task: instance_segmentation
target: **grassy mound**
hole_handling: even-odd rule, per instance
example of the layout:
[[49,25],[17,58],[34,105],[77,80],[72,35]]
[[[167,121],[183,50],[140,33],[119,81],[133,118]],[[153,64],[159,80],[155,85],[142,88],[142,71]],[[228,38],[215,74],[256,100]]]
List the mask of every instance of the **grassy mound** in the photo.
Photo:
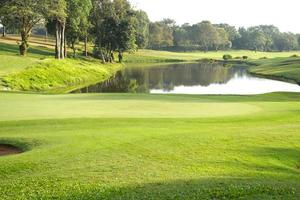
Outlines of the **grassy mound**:
[[299,84],[300,84],[300,58],[294,57],[290,57],[292,58],[278,58],[261,61],[257,61],[255,62],[259,65],[258,66],[250,68],[250,72],[254,74],[271,78],[289,81],[293,81]]
[[9,90],[18,91],[52,92],[66,92],[79,87],[98,82],[100,82],[107,79],[114,74],[117,70],[121,68],[121,65],[117,64],[109,64],[103,65],[95,61],[86,60],[78,59],[79,60],[73,59],[58,60],[52,59],[45,59],[34,64],[34,65],[16,73],[9,74],[1,78],[2,84],[5,87]]

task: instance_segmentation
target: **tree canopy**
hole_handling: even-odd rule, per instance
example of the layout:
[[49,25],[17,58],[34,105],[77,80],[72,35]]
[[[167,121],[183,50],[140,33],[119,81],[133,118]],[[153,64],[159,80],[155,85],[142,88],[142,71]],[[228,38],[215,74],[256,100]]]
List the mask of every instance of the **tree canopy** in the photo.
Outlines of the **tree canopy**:
[[[35,26],[42,34],[43,24],[47,27],[46,33],[55,36],[56,40],[55,51],[56,58],[61,59],[65,58],[67,53],[67,46],[73,50],[73,56],[76,56],[77,46],[80,42],[84,42],[84,48],[85,56],[92,55],[99,58],[104,62],[112,62],[114,59],[114,53],[118,52],[121,59],[124,51],[135,51],[140,48],[175,50],[180,51],[200,50],[207,51],[211,50],[242,49],[257,51],[287,51],[300,49],[300,35],[280,32],[278,28],[272,25],[263,25],[237,29],[233,26],[224,23],[218,24],[213,24],[208,21],[204,21],[194,24],[189,24],[177,25],[175,21],[171,19],[165,19],[155,22],[150,22],[147,13],[141,10],[137,10],[133,8],[128,0],[15,0],[0,0],[0,22],[3,26],[2,30],[5,37],[5,30],[21,34],[21,41],[19,45],[21,55],[26,55],[29,45],[28,40]],[[88,54],[87,42],[90,42],[94,48],[93,54]]]

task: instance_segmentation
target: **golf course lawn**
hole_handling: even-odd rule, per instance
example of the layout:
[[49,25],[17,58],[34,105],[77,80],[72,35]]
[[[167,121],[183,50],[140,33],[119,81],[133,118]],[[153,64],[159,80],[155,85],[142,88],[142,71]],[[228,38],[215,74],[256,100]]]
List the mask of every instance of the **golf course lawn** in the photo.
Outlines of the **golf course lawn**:
[[[45,42],[43,38],[32,38],[28,57],[19,57],[15,37],[0,38],[0,90],[20,91],[17,93],[0,91],[0,147],[18,147],[10,150],[18,154],[0,156],[0,199],[7,200],[57,199],[61,200],[136,199],[176,199],[180,200],[201,199],[300,199],[300,93],[276,93],[252,96],[182,95],[120,94],[62,94],[86,85],[106,80],[124,66],[119,64],[101,64],[99,60],[79,56],[75,59],[69,58],[62,61],[53,60],[53,41]],[[134,54],[125,54],[126,63],[145,66],[163,62],[193,62],[206,58],[220,60],[225,53],[234,57],[249,56],[249,61],[257,65],[250,68],[251,73],[272,78],[300,82],[300,60],[294,55],[300,52],[278,52],[224,51],[204,53],[200,52],[181,53],[147,50],[140,50]]]
[[300,93],[279,93],[251,96],[156,95],[116,94],[87,94],[49,95],[0,93],[0,143],[14,145],[24,150],[22,154],[0,157],[0,199],[25,199],[236,199],[240,198],[251,199],[300,199]]

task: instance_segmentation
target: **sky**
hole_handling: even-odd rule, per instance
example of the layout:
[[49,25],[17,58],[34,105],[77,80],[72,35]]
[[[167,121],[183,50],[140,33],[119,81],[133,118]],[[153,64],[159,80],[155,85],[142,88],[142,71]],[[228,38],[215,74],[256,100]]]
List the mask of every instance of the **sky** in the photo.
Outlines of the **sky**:
[[300,33],[300,0],[129,0],[135,8],[143,10],[147,12],[151,21],[158,21],[167,18],[174,19],[178,25],[185,23],[191,23],[191,24],[200,22],[207,19],[213,23],[227,23],[239,27],[243,26],[246,27],[258,25],[269,25],[271,24],[277,26],[282,32],[289,32]]

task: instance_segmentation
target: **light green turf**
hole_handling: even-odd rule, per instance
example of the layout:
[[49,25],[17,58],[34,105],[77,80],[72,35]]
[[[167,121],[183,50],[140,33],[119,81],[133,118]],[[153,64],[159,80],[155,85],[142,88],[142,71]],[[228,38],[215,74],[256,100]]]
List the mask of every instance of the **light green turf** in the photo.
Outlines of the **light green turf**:
[[177,52],[158,51],[152,50],[140,50],[133,54],[125,54],[125,61],[130,63],[165,62],[188,61],[193,61],[203,59],[222,59],[224,54],[229,54],[233,56],[233,58],[237,57],[248,56],[249,60],[255,59],[259,59],[264,57],[268,58],[285,57],[289,57],[296,54],[300,55],[300,51],[286,52],[257,52],[245,50],[239,50],[221,51],[215,52],[217,51],[211,51],[206,53],[202,52],[185,52],[187,53]]
[[101,94],[76,95],[33,95],[0,93],[0,143],[15,144],[29,151],[22,154],[0,158],[0,198],[7,199],[164,199],[299,199],[300,191],[300,172],[297,168],[300,163],[300,93],[281,93],[253,96],[210,96],[166,95]]

